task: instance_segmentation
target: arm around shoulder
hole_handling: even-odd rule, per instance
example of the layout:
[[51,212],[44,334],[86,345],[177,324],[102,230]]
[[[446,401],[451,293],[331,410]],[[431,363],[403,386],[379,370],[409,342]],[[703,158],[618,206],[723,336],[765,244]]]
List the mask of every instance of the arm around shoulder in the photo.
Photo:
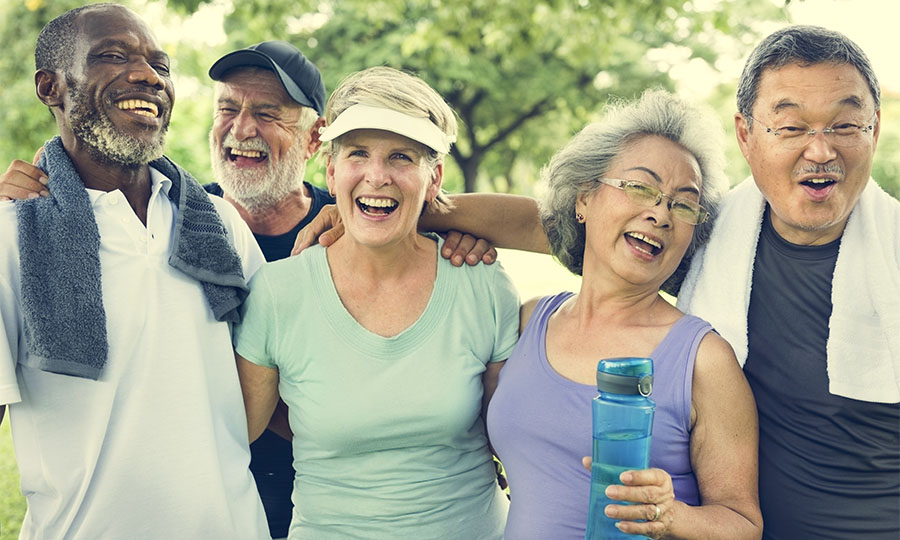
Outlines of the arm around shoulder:
[[450,195],[453,206],[449,213],[428,212],[420,218],[419,228],[423,230],[444,232],[450,230],[461,231],[486,240],[494,246],[549,254],[549,245],[540,222],[537,201],[531,197],[503,194],[479,193]]

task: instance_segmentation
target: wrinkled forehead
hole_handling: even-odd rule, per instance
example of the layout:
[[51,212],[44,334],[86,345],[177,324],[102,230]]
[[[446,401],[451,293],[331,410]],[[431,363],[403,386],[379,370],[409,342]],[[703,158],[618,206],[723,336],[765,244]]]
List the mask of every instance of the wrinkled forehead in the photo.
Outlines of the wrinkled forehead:
[[292,107],[301,108],[288,94],[274,72],[264,68],[252,66],[242,66],[228,70],[220,81],[215,81],[214,92],[216,99],[223,98],[238,98],[242,99],[253,98]]

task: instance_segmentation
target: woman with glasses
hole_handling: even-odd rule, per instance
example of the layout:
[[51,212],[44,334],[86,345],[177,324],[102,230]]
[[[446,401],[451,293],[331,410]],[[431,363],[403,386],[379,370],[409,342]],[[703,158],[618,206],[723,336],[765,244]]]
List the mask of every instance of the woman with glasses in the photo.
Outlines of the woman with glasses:
[[[597,360],[614,357],[652,357],[655,371],[652,397],[656,405],[648,470],[626,471],[606,495],[625,504],[610,504],[605,510],[623,532],[657,538],[761,538],[762,523],[757,496],[757,418],[752,394],[730,347],[705,321],[678,311],[660,291],[676,294],[694,251],[708,240],[721,191],[726,187],[721,128],[714,117],[662,91],[648,91],[636,102],[613,107],[602,121],[587,126],[553,157],[543,174],[547,190],[540,205],[540,219],[551,251],[570,271],[583,277],[579,293],[566,292],[529,301],[521,309],[519,342],[502,369],[487,415],[489,438],[508,475],[511,503],[504,539],[511,540],[542,538],[584,539],[591,477],[581,458],[592,454],[591,400],[596,394]],[[469,195],[455,198],[453,226],[483,233],[498,245],[533,250],[542,248],[540,227],[523,220],[529,203],[523,198],[511,202],[500,196]]]
[[623,532],[657,538],[703,538],[760,539],[762,524],[757,494],[757,418],[753,397],[730,346],[705,321],[678,311],[660,291],[676,295],[694,252],[708,240],[721,191],[726,188],[721,126],[710,113],[689,105],[663,91],[647,91],[638,101],[613,107],[602,121],[587,126],[553,157],[543,174],[546,186],[538,220],[532,198],[472,193],[453,197],[454,209],[448,214],[426,214],[427,227],[467,230],[501,247],[553,253],[570,271],[583,277],[579,294],[566,292],[529,301],[520,310],[520,340],[499,373],[499,382],[487,377],[485,388],[497,386],[487,412],[488,435],[508,475],[511,501],[504,540],[536,539],[581,540],[585,537],[591,477],[581,458],[592,455],[591,400],[595,397],[597,360],[614,357],[652,357],[655,371],[652,396],[656,405],[648,470],[626,471],[606,495],[623,503],[610,505],[605,509]]

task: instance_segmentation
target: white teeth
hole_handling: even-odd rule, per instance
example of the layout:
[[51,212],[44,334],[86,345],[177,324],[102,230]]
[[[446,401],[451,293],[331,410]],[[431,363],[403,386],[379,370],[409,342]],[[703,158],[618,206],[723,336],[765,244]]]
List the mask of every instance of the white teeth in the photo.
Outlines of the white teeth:
[[129,99],[120,101],[115,104],[119,109],[128,110],[137,114],[149,117],[154,117],[158,116],[158,107],[153,103],[147,101],[135,99]]
[[833,180],[826,178],[815,178],[807,180],[807,182],[815,184],[822,184],[831,182]]
[[642,241],[658,249],[662,248],[661,244],[651,239],[640,233],[634,232],[629,232],[628,235],[634,238]]
[[241,150],[233,148],[230,151],[232,155],[250,158],[259,158],[265,155],[261,152],[256,150]]
[[396,207],[398,203],[394,200],[381,198],[361,197],[357,200],[362,204],[369,207],[384,208],[391,208]]

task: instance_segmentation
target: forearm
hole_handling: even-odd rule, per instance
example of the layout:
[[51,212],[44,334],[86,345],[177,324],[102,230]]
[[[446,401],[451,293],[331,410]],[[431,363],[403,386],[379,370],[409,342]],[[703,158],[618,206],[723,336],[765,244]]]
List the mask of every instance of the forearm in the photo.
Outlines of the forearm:
[[458,230],[486,240],[497,247],[544,253],[549,253],[549,246],[539,218],[537,201],[530,197],[502,194],[473,193],[450,195],[454,208],[448,213],[426,212],[419,221],[419,229],[433,231]]
[[719,504],[708,504],[700,506],[692,506],[676,501],[673,510],[675,514],[669,533],[663,538],[674,540],[715,540],[726,538],[733,540],[759,540],[762,535],[762,522],[757,523],[750,517],[744,515],[737,509]]

